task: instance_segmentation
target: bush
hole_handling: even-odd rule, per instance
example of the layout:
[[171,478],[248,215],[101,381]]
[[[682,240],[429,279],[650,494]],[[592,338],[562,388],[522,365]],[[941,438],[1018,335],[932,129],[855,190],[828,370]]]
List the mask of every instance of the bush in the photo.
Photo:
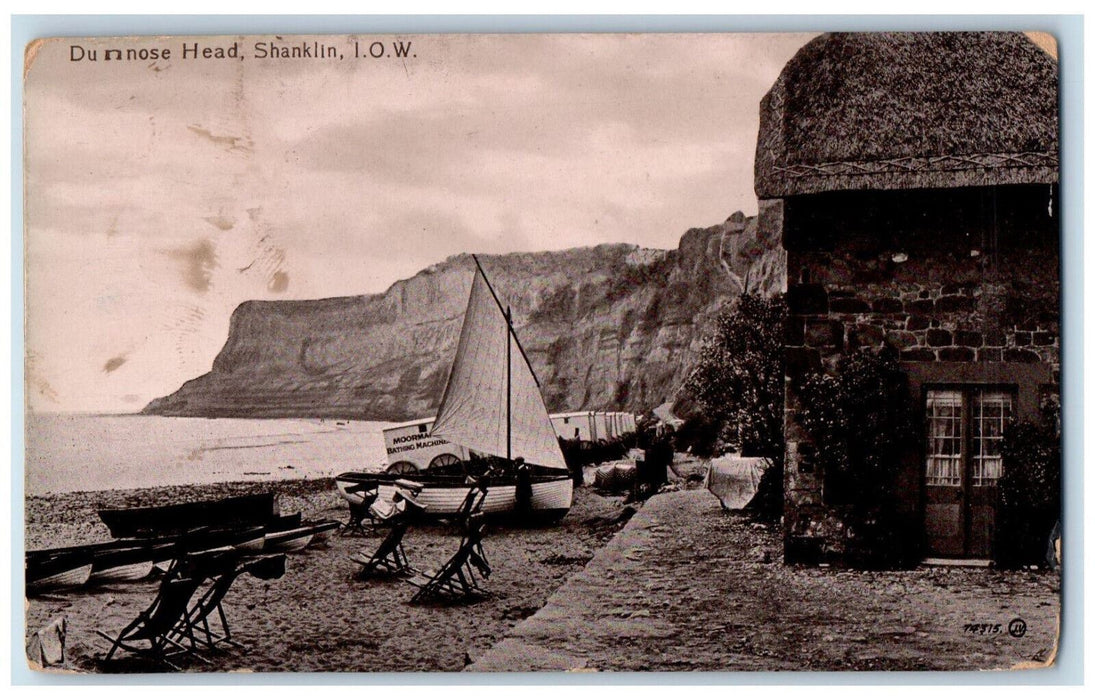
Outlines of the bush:
[[688,452],[700,458],[707,459],[722,454],[725,450],[725,446],[719,436],[724,426],[720,422],[704,413],[698,413],[688,417],[676,432],[675,437],[676,448],[683,452]]
[[995,558],[998,565],[1007,568],[1055,563],[1050,540],[1060,517],[1060,483],[1061,447],[1054,409],[1044,411],[1041,423],[1023,422],[1013,424],[1005,428],[1002,447],[1003,473],[998,483],[1000,500],[997,515]]
[[686,392],[699,406],[701,415],[685,426],[693,453],[703,458],[735,447],[745,456],[765,457],[770,465],[760,483],[754,512],[763,520],[777,520],[782,514],[783,502],[782,469],[784,456],[783,427],[783,330],[786,308],[782,297],[766,298],[745,293],[719,313],[713,333],[705,340],[698,362],[685,385]]
[[837,376],[816,373],[805,376],[798,391],[802,405],[798,419],[816,447],[817,463],[825,477],[825,499],[827,503],[869,507],[892,499],[899,462],[895,457],[914,437],[914,422],[906,375],[898,365],[896,356],[888,350],[878,354],[860,350],[841,357]]
[[744,456],[779,457],[783,450],[783,351],[782,336],[785,308],[782,298],[767,298],[746,294],[719,313],[713,333],[705,340],[697,363],[685,385],[686,390],[700,406],[706,417],[720,425],[720,436],[724,442],[739,449]]
[[824,478],[824,497],[826,504],[845,507],[848,537],[845,543],[847,563],[864,568],[887,568],[906,565],[916,557],[915,547],[907,544],[918,541],[915,519],[901,510],[896,478],[900,468],[898,456],[916,435],[906,374],[900,369],[895,354],[885,350],[878,355],[861,350],[841,357],[836,376],[817,373],[805,376],[797,390],[801,400],[799,420],[814,445],[817,465]]

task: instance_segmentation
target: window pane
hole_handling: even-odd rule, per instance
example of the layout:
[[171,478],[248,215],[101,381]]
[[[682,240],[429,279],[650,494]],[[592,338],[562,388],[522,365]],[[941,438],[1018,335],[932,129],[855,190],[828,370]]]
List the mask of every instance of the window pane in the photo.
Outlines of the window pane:
[[974,390],[971,394],[971,433],[973,437],[972,454],[972,478],[974,486],[994,486],[1002,472],[1001,452],[1003,431],[1012,414],[1012,396],[1008,393],[996,391]]
[[955,391],[937,391],[933,390],[928,392],[927,407],[930,440],[925,468],[927,484],[937,486],[961,485],[962,445],[963,441],[962,400],[961,392]]

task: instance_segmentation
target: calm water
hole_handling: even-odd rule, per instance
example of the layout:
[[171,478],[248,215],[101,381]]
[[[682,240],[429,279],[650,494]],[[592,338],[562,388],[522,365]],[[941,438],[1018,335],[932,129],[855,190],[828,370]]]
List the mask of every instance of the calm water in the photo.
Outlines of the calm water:
[[207,483],[244,480],[255,481],[325,477],[351,470],[366,471],[380,468],[387,460],[380,430],[386,423],[308,419],[211,419],[124,415],[30,414],[26,415],[26,493],[30,495],[74,491]]

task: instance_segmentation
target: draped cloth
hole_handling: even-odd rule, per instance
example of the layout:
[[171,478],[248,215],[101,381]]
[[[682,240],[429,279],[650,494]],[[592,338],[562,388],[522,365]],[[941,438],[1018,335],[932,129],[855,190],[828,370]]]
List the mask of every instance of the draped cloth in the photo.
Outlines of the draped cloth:
[[705,487],[719,499],[724,509],[735,510],[744,508],[752,499],[757,491],[762,473],[766,467],[764,458],[746,458],[735,455],[727,455],[719,458],[712,459],[707,469],[705,481]]

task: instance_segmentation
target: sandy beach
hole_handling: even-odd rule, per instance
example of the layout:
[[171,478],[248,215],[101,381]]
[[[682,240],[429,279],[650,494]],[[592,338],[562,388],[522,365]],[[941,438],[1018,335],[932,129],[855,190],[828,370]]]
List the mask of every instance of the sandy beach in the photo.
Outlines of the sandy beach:
[[[463,606],[408,605],[415,588],[397,580],[358,582],[351,578],[359,567],[348,558],[359,550],[373,551],[381,536],[333,536],[324,544],[290,555],[284,578],[268,582],[244,576],[235,583],[224,603],[234,637],[248,648],[213,655],[210,664],[189,663],[187,671],[458,671],[503,638],[520,621],[536,612],[564,581],[588,562],[597,550],[621,528],[632,511],[620,497],[603,497],[586,488],[576,489],[574,507],[558,525],[548,528],[489,527],[483,546],[494,572],[486,583],[490,598]],[[284,513],[302,512],[305,519],[346,518],[346,508],[329,480],[305,480],[268,484],[242,483],[74,493],[26,498],[26,545],[28,549],[109,540],[109,534],[96,515],[97,508],[147,505],[274,490]],[[162,670],[120,655],[107,664],[101,662],[110,645],[93,631],[118,632],[150,603],[158,589],[155,581],[63,592],[27,599],[27,635],[61,615],[67,620],[66,669],[81,672],[140,672]],[[453,528],[442,523],[411,528],[404,542],[411,565],[421,569],[439,566],[456,550],[460,538]]]

